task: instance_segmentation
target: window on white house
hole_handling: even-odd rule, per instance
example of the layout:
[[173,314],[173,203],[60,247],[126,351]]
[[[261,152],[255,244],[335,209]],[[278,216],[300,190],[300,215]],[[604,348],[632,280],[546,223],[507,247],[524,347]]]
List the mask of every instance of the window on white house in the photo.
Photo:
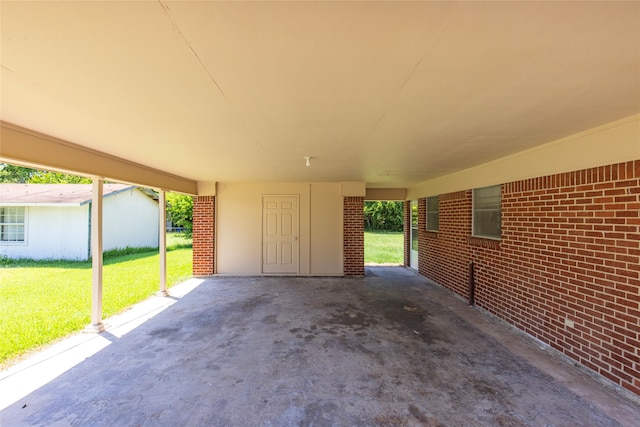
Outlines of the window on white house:
[[25,242],[25,207],[0,207],[0,242]]
[[474,236],[498,239],[501,239],[501,185],[480,188],[473,190],[473,229],[472,233]]
[[439,231],[439,196],[433,196],[431,197],[427,197],[426,216],[427,214],[426,223],[426,229],[429,231]]

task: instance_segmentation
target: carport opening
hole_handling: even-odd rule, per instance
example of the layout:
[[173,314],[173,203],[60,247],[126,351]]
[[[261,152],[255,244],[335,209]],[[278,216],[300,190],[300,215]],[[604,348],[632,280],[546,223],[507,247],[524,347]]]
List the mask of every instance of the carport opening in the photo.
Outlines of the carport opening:
[[[163,193],[126,183],[101,183],[97,193],[94,179],[77,175],[4,163],[0,163],[0,268],[7,267],[7,284],[0,283],[0,292],[8,309],[0,311],[0,324],[9,326],[0,335],[0,363],[9,365],[36,348],[78,331],[85,326],[87,332],[101,332],[104,327],[102,320],[143,300],[156,291],[164,295],[167,287],[188,278],[192,269],[191,240],[173,234],[169,240],[162,230],[169,226],[160,219],[166,213]],[[64,297],[45,298],[41,290],[43,277],[54,294]],[[178,215],[173,215],[173,224],[179,223]],[[173,198],[173,207],[178,205],[178,199]],[[57,274],[48,274],[54,267]],[[84,286],[88,277],[90,287]],[[6,296],[2,291],[11,289]],[[92,256],[101,252],[102,257]],[[184,196],[190,202],[191,196]],[[22,307],[38,309],[26,310]]]
[[364,253],[365,265],[391,265],[396,266],[403,265],[404,261],[404,202],[398,201],[365,201],[364,206],[364,228],[365,232],[364,241]]

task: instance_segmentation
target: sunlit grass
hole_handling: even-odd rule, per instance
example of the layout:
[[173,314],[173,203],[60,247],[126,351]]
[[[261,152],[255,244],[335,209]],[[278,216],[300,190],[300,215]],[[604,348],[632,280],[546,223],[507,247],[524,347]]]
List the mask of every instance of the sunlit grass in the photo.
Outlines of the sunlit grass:
[[[92,275],[91,262],[43,261],[9,261],[5,259],[0,265],[0,363],[80,330],[90,323]],[[105,255],[103,274],[103,317],[107,318],[148,297],[159,290],[159,255],[157,249],[152,252]],[[186,247],[191,241],[172,242],[174,249],[167,251],[167,280],[169,287],[190,277],[192,270],[192,248]]]
[[171,233],[167,233],[166,246],[173,249],[184,248],[192,248],[192,237],[187,237],[182,233],[173,232]]
[[404,236],[402,232],[365,232],[364,240],[365,250],[365,263],[384,264],[402,264],[404,261]]

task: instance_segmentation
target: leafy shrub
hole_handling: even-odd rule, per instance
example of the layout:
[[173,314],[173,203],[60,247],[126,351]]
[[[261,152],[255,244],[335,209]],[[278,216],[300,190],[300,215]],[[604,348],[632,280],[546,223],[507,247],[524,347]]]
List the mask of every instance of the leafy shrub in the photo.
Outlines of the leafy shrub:
[[169,206],[167,208],[167,216],[175,226],[182,228],[184,235],[191,238],[193,217],[193,198],[187,195],[175,193],[167,193],[167,201]]
[[403,231],[404,219],[404,202],[382,201],[365,202],[364,208],[365,226],[365,231],[383,231],[398,232]]

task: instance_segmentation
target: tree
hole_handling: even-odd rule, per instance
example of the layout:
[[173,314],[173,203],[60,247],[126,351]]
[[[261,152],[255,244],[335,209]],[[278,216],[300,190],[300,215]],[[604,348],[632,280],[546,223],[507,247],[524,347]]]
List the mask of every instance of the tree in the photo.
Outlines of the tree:
[[88,184],[92,183],[92,179],[90,178],[72,175],[49,171],[36,171],[30,178],[28,182],[30,183],[43,184]]
[[43,183],[54,184],[91,183],[93,179],[73,175],[18,166],[2,163],[0,163],[0,182],[5,183]]
[[192,232],[193,212],[193,198],[187,195],[169,192],[166,197],[168,204],[167,211],[167,215],[173,224],[183,228],[183,233],[190,237]]
[[365,230],[370,231],[403,231],[404,219],[404,208],[403,202],[393,202],[389,201],[385,202],[381,201],[377,201],[373,202],[365,202],[364,208],[365,224]]
[[0,163],[0,183],[27,183],[32,175],[37,171],[30,168],[12,165],[10,164]]

